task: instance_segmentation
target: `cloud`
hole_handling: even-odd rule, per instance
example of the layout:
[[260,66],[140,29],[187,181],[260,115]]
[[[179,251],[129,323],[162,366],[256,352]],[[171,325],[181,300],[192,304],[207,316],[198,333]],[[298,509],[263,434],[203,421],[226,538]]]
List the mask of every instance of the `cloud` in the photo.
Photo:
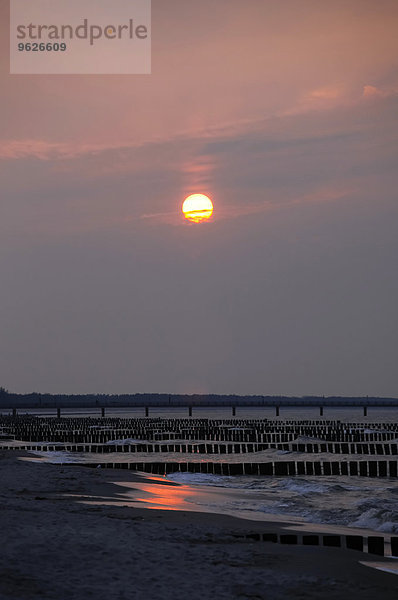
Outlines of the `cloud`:
[[118,142],[119,143],[86,143],[72,142],[68,143],[62,142],[54,142],[37,138],[39,139],[21,139],[17,140],[9,139],[3,140],[0,145],[0,159],[4,159],[8,160],[26,158],[30,157],[45,161],[56,160],[65,160],[77,158],[86,155],[96,155],[111,150],[118,150],[139,147],[139,144]]
[[[161,2],[154,2],[153,16],[156,33],[153,43],[154,72],[149,78],[129,77],[108,77],[40,76],[8,76],[8,66],[4,65],[0,111],[3,115],[2,139],[9,140],[1,152],[4,157],[35,156],[42,160],[58,156],[67,157],[123,145],[129,146],[183,136],[212,135],[218,127],[250,120],[257,121],[300,111],[325,109],[362,95],[363,83],[381,81],[386,88],[391,85],[398,48],[396,3],[380,1],[376,12],[370,1],[321,3],[310,0],[301,8],[294,0],[288,2],[251,0],[246,10],[239,1],[226,0],[194,2],[167,1],[167,11]],[[2,58],[6,61],[8,18],[4,2],[1,23]]]
[[363,97],[368,98],[386,98],[392,96],[398,95],[398,87],[392,88],[382,88],[372,85],[365,85],[363,88]]
[[[378,189],[380,194],[392,187],[396,165],[397,98],[394,94],[370,96],[378,99],[376,103],[361,95],[356,101],[339,102],[344,95],[339,86],[314,87],[307,95],[312,103],[294,114],[256,117],[249,116],[208,127],[197,126],[191,130],[175,132],[152,139],[88,142],[76,140],[64,142],[39,139],[5,140],[1,147],[0,174],[2,178],[2,235],[13,236],[18,230],[24,237],[81,235],[85,232],[129,232],[164,224],[179,225],[186,224],[180,214],[180,204],[188,194],[197,191],[210,195],[215,201],[214,223],[224,223],[241,218],[255,220],[258,215],[287,211],[294,207],[329,204],[333,201]],[[317,102],[326,109],[313,110]]]
[[311,98],[316,99],[327,100],[339,98],[343,95],[343,89],[339,86],[324,86],[326,87],[319,88],[311,91],[308,95]]

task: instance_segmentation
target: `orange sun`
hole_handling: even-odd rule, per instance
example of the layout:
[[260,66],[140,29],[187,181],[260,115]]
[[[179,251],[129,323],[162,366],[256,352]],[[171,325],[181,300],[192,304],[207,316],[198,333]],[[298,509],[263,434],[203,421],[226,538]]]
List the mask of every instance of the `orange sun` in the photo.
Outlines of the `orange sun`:
[[186,219],[193,222],[198,223],[210,219],[213,213],[213,204],[209,197],[203,194],[192,194],[186,198],[184,202],[182,207],[182,211]]

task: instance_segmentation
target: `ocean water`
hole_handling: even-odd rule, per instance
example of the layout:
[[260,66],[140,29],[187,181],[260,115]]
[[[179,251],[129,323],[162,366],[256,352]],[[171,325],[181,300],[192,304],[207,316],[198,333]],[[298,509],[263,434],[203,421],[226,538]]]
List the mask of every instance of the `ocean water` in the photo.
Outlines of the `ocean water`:
[[[167,480],[179,486],[148,486],[145,498],[148,507],[186,510],[187,505],[194,510],[201,510],[231,514],[249,518],[266,520],[272,514],[278,519],[306,523],[364,529],[380,533],[398,535],[398,483],[397,479],[335,476],[321,477],[298,476],[294,477],[262,477],[238,476],[232,477],[181,472],[167,475]],[[211,461],[251,462],[273,460],[309,460],[307,456],[275,450],[264,453],[237,455],[209,455],[172,453],[150,454],[83,454],[63,452],[35,453],[37,460],[45,460],[55,463],[140,462],[157,460],[178,462]],[[338,420],[344,422],[363,423],[367,429],[372,430],[372,423],[398,422],[398,408],[369,408],[365,418],[361,408],[325,408],[322,419],[317,408],[281,408],[279,419],[272,408],[250,408],[237,408],[236,419],[306,420]],[[193,408],[193,418],[232,419],[231,408]],[[170,418],[188,418],[188,408],[165,409],[152,408],[149,417]],[[124,418],[144,417],[144,409],[123,409],[107,409],[106,416]],[[62,411],[62,416],[98,417],[100,409],[78,410]],[[55,416],[55,409],[20,411],[41,416]],[[336,460],[338,455],[311,455],[311,459]],[[169,495],[174,494],[175,502],[164,496],[169,487]],[[130,502],[138,490],[133,489]],[[134,488],[134,484],[126,483],[126,487]],[[339,456],[343,460],[348,457]]]
[[[257,520],[266,520],[272,515],[280,520],[358,528],[386,534],[398,534],[398,480],[390,478],[374,478],[347,476],[306,476],[284,477],[223,476],[188,472],[177,472],[161,478],[177,485],[180,489],[178,493],[175,487],[151,485],[150,481],[156,481],[160,477],[143,474],[143,479],[149,480],[149,484],[142,485],[139,489],[145,488],[148,493],[144,500],[148,508],[161,508],[179,510],[201,510],[234,515]],[[155,455],[117,454],[94,455],[65,452],[37,452],[32,453],[37,459],[57,464],[78,464],[153,460]],[[215,455],[211,458],[204,455],[190,455],[187,461],[225,460],[226,456]],[[162,453],[157,459],[165,460],[184,461],[181,454]],[[137,486],[126,482],[126,487],[133,489],[129,503],[134,498]],[[242,455],[226,455],[230,461],[242,460]],[[285,458],[292,460],[294,453],[286,453]]]
[[[398,407],[369,407],[367,417],[364,416],[362,407],[325,407],[321,418],[318,407],[281,407],[278,418],[273,407],[236,407],[236,417],[232,417],[232,407],[193,407],[192,420],[205,418],[214,419],[268,419],[281,421],[288,420],[338,420],[344,422],[398,422]],[[153,407],[149,411],[150,418],[188,418],[188,407],[167,408]],[[106,408],[106,417],[131,418],[141,418],[145,416],[145,408],[140,407],[136,408]],[[92,408],[88,409],[62,409],[62,417],[99,417],[101,413],[101,408]],[[17,413],[51,417],[56,417],[56,409],[44,408],[40,409],[19,409]],[[0,414],[10,414],[12,409],[0,408]]]
[[336,525],[366,529],[384,533],[398,534],[398,481],[390,479],[374,479],[355,477],[307,477],[303,476],[289,477],[246,477],[242,476],[226,477],[195,473],[176,473],[166,476],[170,481],[192,486],[224,488],[226,490],[239,490],[245,493],[237,500],[233,498],[223,507],[248,517],[252,513],[261,513],[292,517],[308,523]]

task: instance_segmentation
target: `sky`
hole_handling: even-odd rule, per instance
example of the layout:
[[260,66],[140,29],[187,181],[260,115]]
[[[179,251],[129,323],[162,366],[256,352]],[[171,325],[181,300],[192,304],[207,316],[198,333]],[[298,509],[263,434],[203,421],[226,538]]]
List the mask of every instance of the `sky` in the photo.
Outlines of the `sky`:
[[[87,393],[134,393],[138,392],[288,395],[359,395],[398,396],[398,206],[397,197],[398,169],[398,3],[394,0],[166,0],[152,0],[152,75],[9,75],[8,34],[8,1],[0,0],[1,35],[0,40],[0,385],[14,392]],[[207,223],[188,223],[181,214],[182,201],[191,193],[207,193],[214,202],[214,217]]]

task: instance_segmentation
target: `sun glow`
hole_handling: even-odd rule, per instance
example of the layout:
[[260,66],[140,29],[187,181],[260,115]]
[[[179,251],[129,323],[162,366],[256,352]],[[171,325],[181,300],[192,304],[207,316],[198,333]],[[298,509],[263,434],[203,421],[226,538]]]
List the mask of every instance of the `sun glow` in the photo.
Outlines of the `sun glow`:
[[192,194],[186,198],[184,202],[182,207],[182,211],[186,219],[193,222],[198,223],[210,219],[213,213],[213,206],[212,202],[209,197],[203,194]]

